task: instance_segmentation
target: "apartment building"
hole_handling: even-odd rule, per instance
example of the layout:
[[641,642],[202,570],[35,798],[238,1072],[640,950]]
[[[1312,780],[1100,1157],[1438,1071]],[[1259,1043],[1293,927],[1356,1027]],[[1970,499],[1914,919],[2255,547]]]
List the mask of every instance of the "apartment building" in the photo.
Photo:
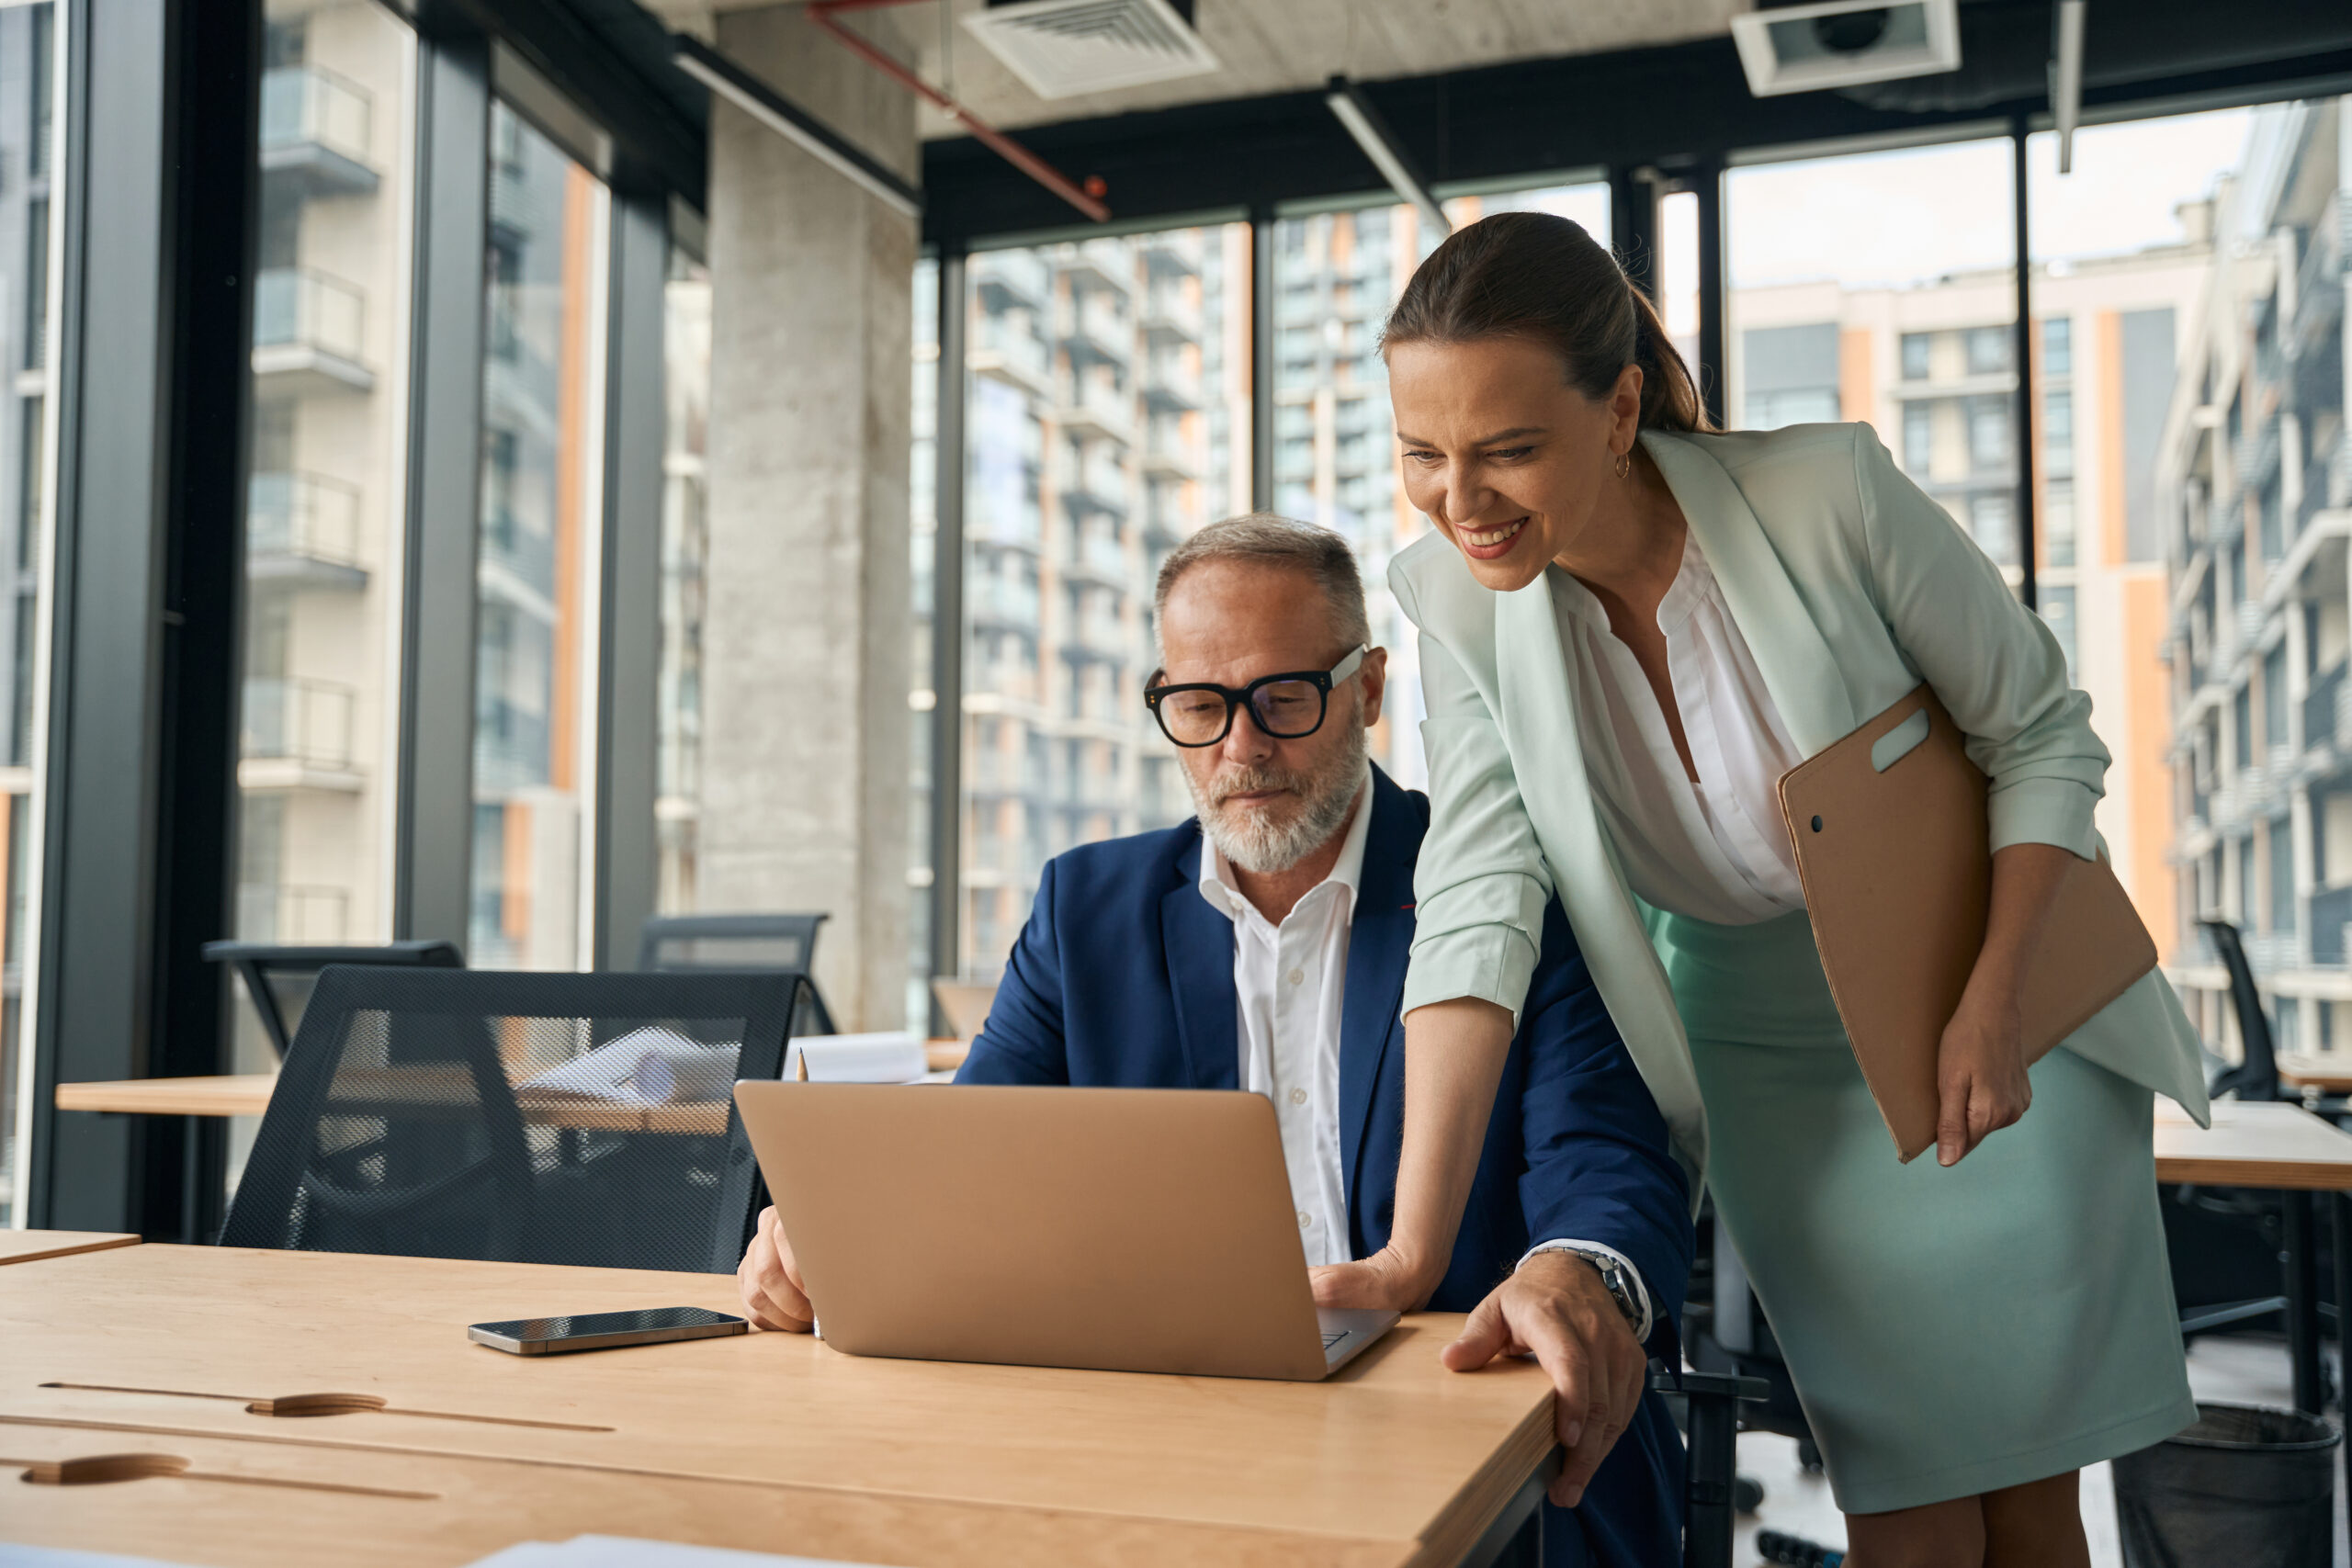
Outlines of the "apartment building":
[[2185,321],[2179,372],[2162,432],[2155,486],[2171,581],[2166,647],[2170,660],[2179,945],[2187,955],[2175,976],[2208,1039],[2233,1036],[2224,976],[2191,922],[2208,917],[2238,924],[2283,1048],[2330,1051],[2352,1042],[2352,966],[2346,966],[2346,925],[2352,920],[2352,709],[2344,677],[2352,639],[2352,442],[2346,441],[2344,394],[2352,339],[2344,307],[2346,257],[2352,254],[2352,119],[2340,98],[2260,109],[2244,163],[2215,197],[2201,300]]
[[274,4],[267,12],[262,94],[260,233],[254,303],[247,563],[249,592],[243,709],[238,935],[288,942],[372,942],[388,938],[388,828],[404,443],[410,46],[406,28],[370,4],[344,0],[323,5]]
[[[2182,243],[2121,255],[2045,262],[2033,272],[2031,354],[2038,605],[2093,704],[2093,724],[2114,758],[2097,819],[2121,879],[2168,955],[2177,938],[2172,865],[2170,678],[2164,659],[2165,574],[2154,480],[2157,449],[2183,328],[2196,310],[2211,250],[2199,218]],[[1732,296],[1728,412],[1735,426],[1754,429],[1839,419],[1871,423],[1905,472],[1951,513],[2015,584],[2021,584],[2015,276],[2007,270],[1954,274],[1903,288],[1855,288],[1829,282],[1739,289]]]
[[[1204,522],[1247,508],[1249,276],[1246,228],[1227,226],[982,253],[969,259],[967,467],[965,498],[962,968],[992,977],[1026,918],[1045,861],[1072,845],[1179,822],[1192,810],[1176,758],[1139,699],[1155,660],[1150,588],[1166,553]],[[937,332],[918,315],[914,480],[918,627],[916,899],[931,883],[927,838],[930,586],[933,570],[931,466]]]

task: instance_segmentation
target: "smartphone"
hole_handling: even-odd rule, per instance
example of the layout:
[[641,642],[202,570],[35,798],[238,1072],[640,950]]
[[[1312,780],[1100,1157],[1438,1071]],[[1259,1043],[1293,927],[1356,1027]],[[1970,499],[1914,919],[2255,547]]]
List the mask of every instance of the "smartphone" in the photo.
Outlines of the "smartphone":
[[750,1326],[745,1319],[695,1307],[671,1307],[469,1325],[467,1335],[474,1342],[514,1354],[532,1355],[591,1350],[686,1339],[744,1334]]

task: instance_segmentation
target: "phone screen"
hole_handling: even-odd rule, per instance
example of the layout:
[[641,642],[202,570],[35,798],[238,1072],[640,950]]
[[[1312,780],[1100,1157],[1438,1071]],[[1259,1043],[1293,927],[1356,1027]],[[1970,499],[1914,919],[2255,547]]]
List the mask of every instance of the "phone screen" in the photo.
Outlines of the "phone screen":
[[744,1320],[698,1307],[670,1307],[481,1324],[473,1326],[484,1332],[524,1342],[546,1343],[596,1337],[720,1325]]

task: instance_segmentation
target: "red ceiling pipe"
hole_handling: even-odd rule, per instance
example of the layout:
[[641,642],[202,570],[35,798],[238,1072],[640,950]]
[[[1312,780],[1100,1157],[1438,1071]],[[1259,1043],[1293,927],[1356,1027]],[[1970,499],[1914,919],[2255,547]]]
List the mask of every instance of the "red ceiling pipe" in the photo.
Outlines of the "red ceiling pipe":
[[985,145],[1095,222],[1107,221],[1111,211],[1098,197],[1102,182],[1091,179],[1084,189],[1010,137],[984,122],[951,96],[922,80],[918,74],[835,19],[835,12],[868,9],[910,3],[906,0],[809,0],[807,9],[809,19],[884,73],[938,107]]

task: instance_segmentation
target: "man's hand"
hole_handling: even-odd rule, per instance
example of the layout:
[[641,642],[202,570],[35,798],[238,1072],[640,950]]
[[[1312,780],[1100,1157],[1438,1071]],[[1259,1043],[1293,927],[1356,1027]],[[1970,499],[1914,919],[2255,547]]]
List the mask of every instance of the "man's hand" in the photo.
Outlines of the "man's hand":
[[1634,1417],[1646,1387],[1647,1359],[1594,1266],[1579,1257],[1554,1250],[1531,1258],[1485,1299],[1471,1314],[1462,1335],[1441,1354],[1444,1366],[1460,1372],[1485,1367],[1498,1356],[1532,1354],[1554,1383],[1555,1433],[1567,1456],[1563,1471],[1548,1489],[1552,1503],[1575,1507],[1603,1459]]
[[1311,1267],[1309,1272],[1315,1303],[1321,1308],[1417,1311],[1425,1305],[1439,1281],[1423,1282],[1418,1270],[1392,1246],[1354,1262]]
[[753,1239],[738,1269],[739,1289],[751,1323],[758,1328],[807,1334],[814,1328],[815,1314],[774,1206],[768,1206],[759,1213]]

